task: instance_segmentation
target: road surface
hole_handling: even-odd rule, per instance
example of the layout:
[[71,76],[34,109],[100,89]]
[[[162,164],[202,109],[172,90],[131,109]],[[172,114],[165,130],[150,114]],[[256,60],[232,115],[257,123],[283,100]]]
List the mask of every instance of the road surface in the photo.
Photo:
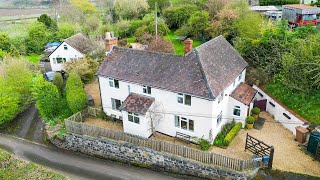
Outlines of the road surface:
[[39,164],[76,179],[122,179],[139,180],[150,179],[154,180],[195,179],[194,177],[180,176],[162,172],[158,172],[143,168],[140,168],[120,163],[92,157],[81,154],[63,150],[53,147],[47,146],[9,135],[1,134],[0,132],[0,147],[10,152],[19,158]]

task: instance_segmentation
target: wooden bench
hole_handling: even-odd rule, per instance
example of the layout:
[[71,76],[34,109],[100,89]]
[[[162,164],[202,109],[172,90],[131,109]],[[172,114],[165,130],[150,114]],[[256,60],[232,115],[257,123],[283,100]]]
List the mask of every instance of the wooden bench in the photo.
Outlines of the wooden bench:
[[191,141],[191,136],[183,133],[177,132],[176,133],[176,138],[187,142],[190,143]]

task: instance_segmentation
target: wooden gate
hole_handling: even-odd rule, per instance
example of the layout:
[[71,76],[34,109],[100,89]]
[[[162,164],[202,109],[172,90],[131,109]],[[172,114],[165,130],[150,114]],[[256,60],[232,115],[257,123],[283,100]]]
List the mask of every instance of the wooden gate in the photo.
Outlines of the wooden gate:
[[257,107],[262,111],[266,111],[267,99],[262,100],[254,101],[254,106],[252,107]]
[[255,154],[262,157],[267,156],[269,156],[268,167],[270,169],[272,169],[273,158],[274,154],[274,147],[266,144],[264,142],[257,139],[251,136],[247,133],[246,139],[245,150],[245,151],[248,150],[254,154]]

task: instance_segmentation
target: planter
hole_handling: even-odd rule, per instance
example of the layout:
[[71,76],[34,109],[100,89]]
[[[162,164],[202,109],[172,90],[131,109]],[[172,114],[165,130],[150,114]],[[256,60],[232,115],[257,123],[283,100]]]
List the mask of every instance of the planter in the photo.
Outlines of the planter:
[[253,116],[256,120],[257,119],[259,118],[259,114],[252,114],[252,118]]
[[248,129],[252,129],[254,124],[250,124],[246,123],[246,128]]

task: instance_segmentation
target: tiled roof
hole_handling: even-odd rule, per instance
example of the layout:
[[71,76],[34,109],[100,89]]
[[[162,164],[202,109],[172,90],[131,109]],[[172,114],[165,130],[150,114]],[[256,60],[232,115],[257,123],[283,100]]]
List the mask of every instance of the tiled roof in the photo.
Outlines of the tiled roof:
[[141,95],[133,93],[131,93],[126,99],[123,103],[120,109],[125,111],[130,112],[136,113],[141,115],[145,115],[148,110],[154,101],[154,98]]
[[72,36],[64,40],[67,43],[76,49],[80,52],[84,54],[91,52],[92,48],[93,45],[91,40],[87,37],[81,33],[79,33],[77,34]]
[[117,79],[136,83],[166,90],[183,93],[212,100],[216,97],[236,79],[245,68],[248,65],[234,48],[221,36],[219,36],[194,49],[185,55],[177,55],[165,53],[153,52],[118,47],[114,47],[112,51],[107,55],[106,59],[100,67],[97,73],[98,76],[111,77]]
[[257,92],[257,90],[248,85],[244,83],[242,83],[238,85],[238,87],[234,90],[230,96],[242,103],[246,105],[249,105],[255,96]]

